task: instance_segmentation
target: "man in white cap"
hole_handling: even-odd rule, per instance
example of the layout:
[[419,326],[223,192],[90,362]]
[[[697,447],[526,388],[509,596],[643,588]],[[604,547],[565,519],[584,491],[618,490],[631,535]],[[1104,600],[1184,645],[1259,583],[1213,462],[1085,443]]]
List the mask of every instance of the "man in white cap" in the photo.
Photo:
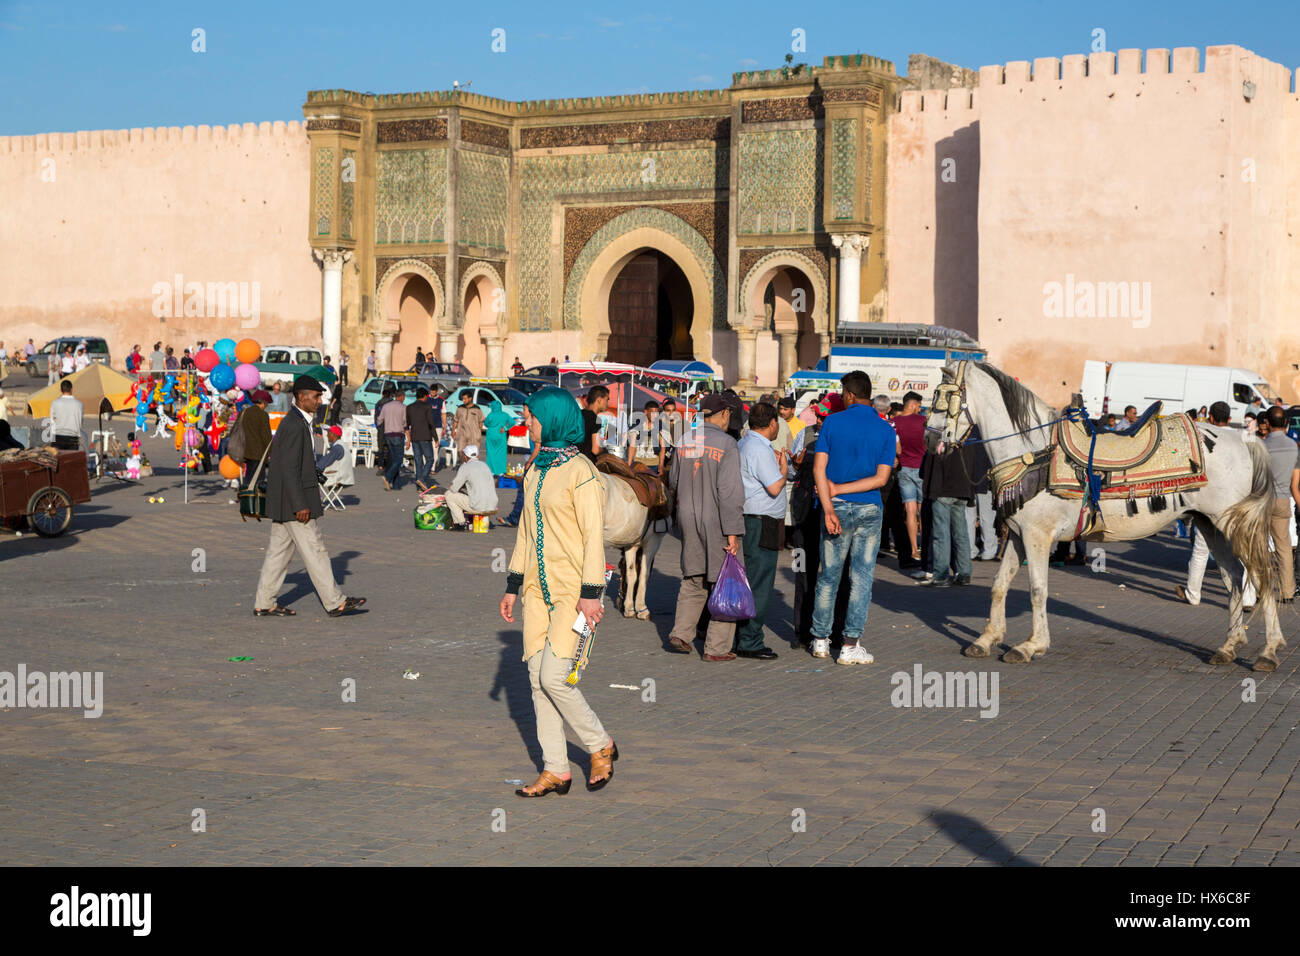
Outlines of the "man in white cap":
[[467,459],[460,467],[445,497],[453,522],[451,530],[467,531],[471,529],[466,520],[466,513],[483,514],[497,509],[497,495],[494,478],[488,466],[478,458],[478,446],[469,444],[461,452]]

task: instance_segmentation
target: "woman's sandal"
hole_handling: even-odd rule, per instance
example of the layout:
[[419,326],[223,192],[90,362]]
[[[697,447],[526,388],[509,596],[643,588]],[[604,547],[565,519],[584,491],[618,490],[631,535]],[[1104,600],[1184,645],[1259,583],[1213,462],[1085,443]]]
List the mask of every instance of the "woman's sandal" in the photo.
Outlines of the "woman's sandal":
[[571,788],[572,778],[563,780],[548,771],[543,770],[537,781],[528,788],[520,788],[515,791],[518,796],[528,798],[542,797],[551,792],[555,792],[561,795],[567,794]]
[[276,605],[268,609],[260,609],[254,608],[253,612],[255,616],[296,616],[296,611]]
[[613,773],[613,761],[619,760],[619,753],[616,743],[611,740],[610,745],[591,754],[591,775],[600,777],[593,782],[590,778],[587,783],[587,789],[592,792],[600,790],[611,781]]

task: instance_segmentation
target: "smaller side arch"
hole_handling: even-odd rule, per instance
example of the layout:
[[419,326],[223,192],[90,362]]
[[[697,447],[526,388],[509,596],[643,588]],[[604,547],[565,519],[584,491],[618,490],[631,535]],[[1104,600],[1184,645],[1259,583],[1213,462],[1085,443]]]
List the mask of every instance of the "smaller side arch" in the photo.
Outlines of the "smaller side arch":
[[[463,329],[466,321],[465,304],[471,284],[481,278],[486,278],[494,287],[502,292],[501,306],[496,317],[496,336],[503,339],[508,333],[507,309],[504,297],[505,285],[500,273],[495,266],[488,262],[478,261],[469,266],[462,275],[455,313],[456,328]],[[490,335],[490,329],[485,329],[480,322],[480,333],[486,337]]]
[[741,283],[736,324],[739,329],[754,328],[752,316],[762,312],[761,293],[781,269],[792,268],[803,274],[811,285],[814,299],[811,317],[814,332],[829,333],[827,284],[822,272],[812,260],[794,251],[782,250],[765,255],[752,266]]
[[424,262],[414,258],[399,260],[391,265],[381,278],[376,294],[375,324],[372,331],[391,334],[399,332],[401,326],[395,294],[398,280],[413,273],[419,275],[427,281],[434,292],[436,305],[433,317],[436,326],[440,327],[447,313],[444,287],[436,272]]

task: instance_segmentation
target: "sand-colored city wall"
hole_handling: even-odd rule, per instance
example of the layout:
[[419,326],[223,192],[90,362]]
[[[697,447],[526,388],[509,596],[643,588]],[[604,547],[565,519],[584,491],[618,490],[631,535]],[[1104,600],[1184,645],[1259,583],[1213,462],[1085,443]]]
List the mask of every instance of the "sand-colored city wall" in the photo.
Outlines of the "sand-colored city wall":
[[[1203,69],[1196,48],[1099,53],[986,67],[980,71],[979,336],[998,362],[1052,402],[1063,402],[1079,385],[1085,359],[1134,360],[1239,366],[1256,369],[1293,396],[1283,354],[1296,355],[1283,301],[1285,233],[1284,101],[1293,97],[1288,70],[1234,46],[1208,48]],[[1049,283],[1076,290],[1074,314],[1054,315]],[[1106,307],[1088,315],[1084,283],[1105,294]],[[1116,288],[1101,283],[1124,283],[1139,295],[1125,308]],[[1243,162],[1255,161],[1255,180],[1243,181]],[[1242,95],[1246,78],[1256,84],[1251,100]]]
[[956,88],[951,90],[909,91],[900,94],[899,110],[889,118],[886,198],[889,299],[889,321],[941,325],[978,334],[980,147],[979,89]]
[[[251,336],[264,343],[320,343],[321,275],[303,238],[308,216],[308,137],[302,124],[295,121],[234,126],[132,129],[0,138],[0,195],[5,197],[0,222],[0,339],[9,347],[33,337],[38,346],[57,335],[88,334],[106,336],[118,367],[133,343],[148,349],[158,339],[181,348],[198,340]],[[175,285],[181,275],[180,298],[160,294],[155,284]],[[159,319],[161,298],[174,314]]]

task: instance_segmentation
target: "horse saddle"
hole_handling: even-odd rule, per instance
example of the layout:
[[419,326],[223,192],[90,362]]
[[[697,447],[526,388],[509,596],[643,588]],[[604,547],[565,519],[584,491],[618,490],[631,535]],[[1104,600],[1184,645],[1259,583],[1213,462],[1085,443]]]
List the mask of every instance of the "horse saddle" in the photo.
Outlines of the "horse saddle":
[[[1165,495],[1201,487],[1207,482],[1202,439],[1192,418],[1184,413],[1161,417],[1157,414],[1161,403],[1157,403],[1126,433],[1098,432],[1090,461],[1089,454],[1092,436],[1083,422],[1062,421],[1056,426],[1048,473],[1048,489],[1059,497],[1078,499],[1085,497],[1090,477],[1096,475],[1100,499],[1125,498],[1161,498]],[[1152,503],[1162,507],[1164,501]]]
[[1157,415],[1163,403],[1157,401],[1135,422],[1122,431],[1097,432],[1095,448],[1090,422],[1064,420],[1057,425],[1056,441],[1070,461],[1086,469],[1090,466],[1093,472],[1122,471],[1142,465],[1152,457],[1161,441],[1161,420]]
[[602,453],[597,457],[595,462],[597,470],[623,479],[631,486],[640,504],[650,511],[664,507],[668,501],[667,489],[663,482],[643,464],[630,465],[612,453]]

